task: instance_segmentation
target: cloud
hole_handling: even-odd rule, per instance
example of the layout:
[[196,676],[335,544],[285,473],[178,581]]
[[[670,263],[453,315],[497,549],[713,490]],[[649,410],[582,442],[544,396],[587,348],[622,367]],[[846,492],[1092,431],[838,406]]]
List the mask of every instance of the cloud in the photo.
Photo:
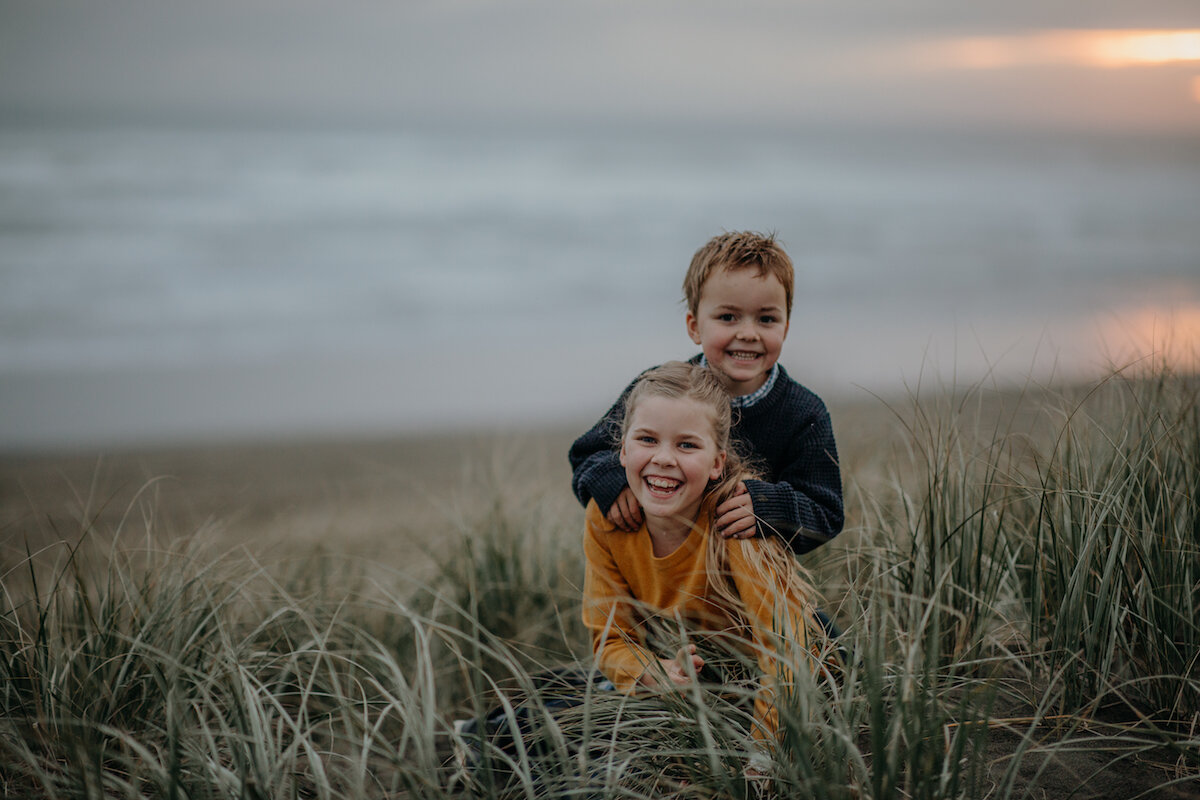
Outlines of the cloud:
[[[1077,3],[960,4],[942,0],[917,0],[900,15],[886,15],[867,2],[757,0],[736,6],[709,0],[552,2],[548,0],[318,3],[311,0],[207,0],[203,3],[167,4],[142,0],[7,2],[0,13],[0,112],[7,118],[37,115],[315,122],[338,125],[454,120],[594,121],[613,120],[788,122],[823,120],[1003,124],[1070,121],[1071,113],[1043,116],[1047,109],[1072,109],[1078,124],[1134,119],[1146,125],[1191,126],[1190,77],[1181,83],[1184,102],[1156,109],[1132,96],[1110,96],[1110,107],[1130,103],[1136,114],[1094,116],[1094,80],[1076,63],[1054,57],[1061,41],[1049,37],[1079,13]],[[1174,0],[1136,4],[1103,0],[1089,6],[1085,26],[1173,25],[1185,12]],[[1162,87],[1116,79],[1111,85],[1173,102]],[[987,65],[1004,75],[979,76],[979,66]],[[1044,56],[1020,61],[1029,46]]]

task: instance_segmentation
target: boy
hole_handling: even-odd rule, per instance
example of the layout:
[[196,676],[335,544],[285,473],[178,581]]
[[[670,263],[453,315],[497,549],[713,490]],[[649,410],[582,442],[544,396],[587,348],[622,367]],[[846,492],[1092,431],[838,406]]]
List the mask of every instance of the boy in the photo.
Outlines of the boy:
[[[811,551],[840,532],[844,522],[840,473],[830,417],[821,399],[792,379],[777,362],[788,328],[793,297],[794,273],[791,260],[772,235],[736,231],[714,237],[694,254],[682,287],[688,307],[686,319],[687,334],[703,351],[691,361],[707,366],[722,377],[734,399],[734,435],[744,453],[765,476],[765,480],[747,480],[716,512],[716,528],[723,536],[744,538],[775,533],[798,555]],[[573,471],[572,487],[582,505],[594,498],[607,519],[623,531],[638,529],[643,517],[619,460],[614,431],[620,430],[623,404],[632,384],[603,418],[572,445],[569,456]]]

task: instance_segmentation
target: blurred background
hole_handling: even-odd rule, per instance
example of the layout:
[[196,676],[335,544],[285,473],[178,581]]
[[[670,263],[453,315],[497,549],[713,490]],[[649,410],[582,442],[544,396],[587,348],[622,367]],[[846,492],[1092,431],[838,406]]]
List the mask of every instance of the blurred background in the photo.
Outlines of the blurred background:
[[1200,343],[1200,15],[1193,0],[983,3],[919,0],[883,13],[867,0],[662,1],[462,0],[326,3],[297,0],[218,0],[176,5],[140,0],[0,0],[0,449],[32,450],[591,423],[640,369],[697,351],[685,336],[679,286],[691,254],[713,234],[738,228],[777,232],[798,267],[796,302],[782,364],[827,400],[897,394],[920,385],[1073,381],[1146,358],[1195,371]]

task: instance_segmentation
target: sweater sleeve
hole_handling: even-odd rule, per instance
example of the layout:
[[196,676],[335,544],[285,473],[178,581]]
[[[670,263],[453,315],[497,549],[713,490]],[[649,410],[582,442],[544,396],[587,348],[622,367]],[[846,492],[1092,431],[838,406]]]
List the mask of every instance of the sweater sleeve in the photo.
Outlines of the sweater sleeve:
[[619,461],[617,442],[624,415],[625,400],[632,387],[632,382],[608,411],[596,424],[573,443],[568,455],[572,470],[572,488],[579,502],[586,507],[591,500],[595,500],[601,512],[606,514],[622,490],[628,485],[624,470]]
[[779,536],[797,556],[809,552],[840,533],[844,524],[842,484],[831,420],[827,412],[823,411],[806,425],[795,438],[782,463],[776,465],[776,481],[749,480],[745,482],[758,523],[758,535],[774,534]]
[[590,632],[593,652],[598,667],[621,691],[629,691],[636,687],[643,673],[657,659],[645,646],[637,632],[634,607],[635,601],[627,581],[617,564],[608,545],[609,535],[616,529],[604,517],[593,501],[587,507],[584,541],[586,565],[583,595],[583,622]]

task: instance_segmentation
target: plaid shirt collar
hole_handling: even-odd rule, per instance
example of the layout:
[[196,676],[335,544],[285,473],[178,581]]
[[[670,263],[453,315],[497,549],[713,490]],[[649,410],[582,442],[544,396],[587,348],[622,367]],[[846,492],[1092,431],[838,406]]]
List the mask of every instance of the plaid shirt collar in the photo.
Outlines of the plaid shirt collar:
[[[735,408],[748,408],[762,400],[773,389],[779,374],[780,368],[777,362],[772,368],[766,380],[760,388],[751,393],[731,398],[731,406]],[[707,359],[702,354],[699,363],[702,367],[708,367]]]

